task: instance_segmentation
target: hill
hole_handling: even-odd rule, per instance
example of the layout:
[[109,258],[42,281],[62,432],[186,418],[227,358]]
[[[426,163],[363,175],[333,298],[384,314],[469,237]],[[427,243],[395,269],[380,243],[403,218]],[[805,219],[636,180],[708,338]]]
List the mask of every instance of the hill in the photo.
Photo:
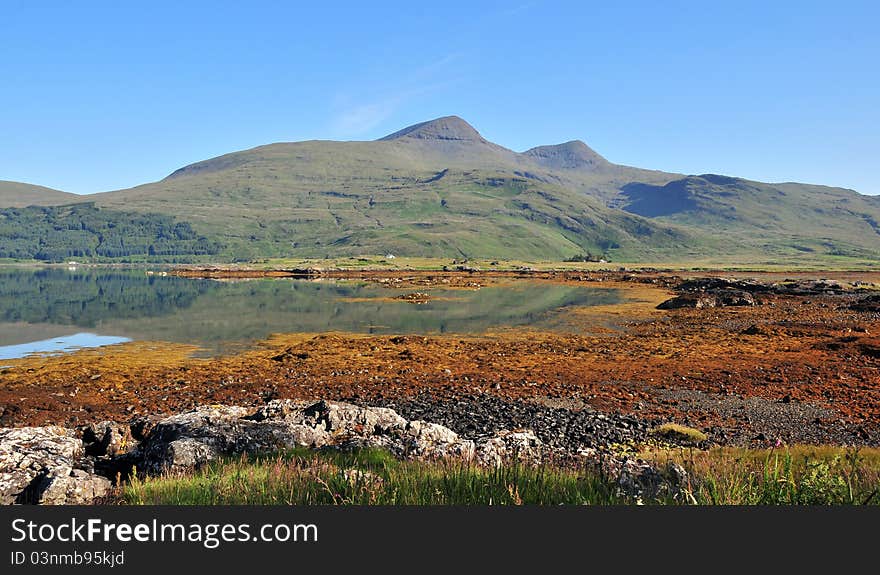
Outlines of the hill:
[[735,244],[764,254],[790,254],[792,250],[806,254],[824,254],[877,259],[880,245],[880,214],[878,198],[861,195],[851,190],[795,183],[768,184],[737,178],[706,174],[674,180],[662,186],[638,183],[624,185],[617,205],[626,211],[648,217],[653,221],[695,229],[711,230]]
[[24,207],[34,205],[60,205],[68,203],[73,203],[81,199],[81,196],[41,186],[18,182],[0,180],[0,207]]
[[533,148],[520,154],[489,141],[463,119],[451,116],[417,124],[370,142],[313,141],[272,144],[221,156],[183,167],[162,180],[129,189],[74,198],[93,207],[61,214],[0,214],[0,238],[27,222],[41,221],[55,229],[60,218],[81,217],[118,220],[137,233],[137,242],[122,242],[107,251],[100,243],[101,233],[93,234],[91,252],[133,256],[244,260],[267,257],[333,257],[365,254],[512,259],[562,259],[583,254],[630,261],[684,261],[690,258],[729,257],[745,261],[784,257],[847,257],[876,259],[880,249],[880,201],[849,190],[801,184],[768,184],[714,175],[688,176],[613,164],[580,140]]
[[601,199],[584,192],[585,187],[607,180],[586,170],[583,174],[556,174],[527,156],[486,141],[476,130],[459,118],[452,117],[419,124],[372,142],[315,141],[273,144],[223,156],[181,168],[160,182],[91,197],[103,208],[179,214],[210,237],[221,234],[229,252],[240,258],[286,255],[304,257],[386,253],[420,256],[560,259],[587,252],[597,255],[612,252],[647,256],[664,250],[685,249],[690,236],[678,227],[652,223],[640,216],[609,208]]

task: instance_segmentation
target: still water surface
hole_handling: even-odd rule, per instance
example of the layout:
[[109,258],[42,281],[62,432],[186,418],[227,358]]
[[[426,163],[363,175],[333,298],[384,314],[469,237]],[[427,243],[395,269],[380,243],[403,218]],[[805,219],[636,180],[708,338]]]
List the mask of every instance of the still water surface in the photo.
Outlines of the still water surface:
[[[265,279],[242,281],[223,281],[157,276],[140,271],[44,269],[40,270],[0,269],[0,360],[18,357],[35,352],[57,352],[129,341],[166,341],[199,345],[207,356],[234,351],[275,333],[344,331],[362,333],[475,334],[515,327],[558,330],[577,330],[562,318],[567,307],[617,304],[622,298],[617,290],[518,280],[474,290],[464,289],[387,288],[369,282],[321,280]],[[417,304],[389,299],[416,291],[428,291],[433,299],[427,303]]]

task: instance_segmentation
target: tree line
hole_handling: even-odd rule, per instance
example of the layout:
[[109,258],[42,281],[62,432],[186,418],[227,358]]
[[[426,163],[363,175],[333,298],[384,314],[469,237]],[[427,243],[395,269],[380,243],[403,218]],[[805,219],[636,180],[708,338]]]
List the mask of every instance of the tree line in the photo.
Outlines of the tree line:
[[164,259],[217,254],[223,248],[221,244],[196,233],[188,222],[177,221],[171,216],[160,214],[143,214],[101,209],[89,203],[55,207],[0,208],[0,258],[31,259],[56,262],[76,258],[124,258],[134,256],[146,256]]

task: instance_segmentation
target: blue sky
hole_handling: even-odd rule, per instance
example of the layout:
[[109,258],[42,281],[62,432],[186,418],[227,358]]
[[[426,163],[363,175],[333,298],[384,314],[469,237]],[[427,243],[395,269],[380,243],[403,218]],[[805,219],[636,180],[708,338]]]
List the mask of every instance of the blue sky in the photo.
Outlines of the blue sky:
[[266,143],[310,139],[374,139],[413,123],[449,114],[461,115],[491,140],[517,150],[580,138],[614,162],[686,173],[719,173],[766,181],[799,181],[849,187],[864,193],[880,193],[880,32],[880,11],[875,2],[673,2],[411,2],[296,3],[292,2],[68,2],[0,0],[0,179],[24,181],[79,193],[117,189],[157,180],[184,164]]

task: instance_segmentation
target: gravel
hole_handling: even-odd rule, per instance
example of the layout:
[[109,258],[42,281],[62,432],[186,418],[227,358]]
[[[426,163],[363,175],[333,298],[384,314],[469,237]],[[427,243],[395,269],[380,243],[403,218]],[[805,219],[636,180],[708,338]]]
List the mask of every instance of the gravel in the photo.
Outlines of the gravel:
[[786,443],[815,444],[833,443],[840,445],[854,444],[865,445],[878,445],[880,439],[861,428],[845,424],[830,410],[817,406],[792,400],[772,400],[756,397],[746,397],[708,393],[695,390],[662,390],[658,395],[666,399],[672,399],[678,402],[676,406],[680,411],[702,413],[709,412],[738,421],[739,425],[731,426],[717,426],[708,430],[711,440],[721,444],[748,445],[755,442],[773,444],[777,439]]
[[[506,400],[493,396],[461,396],[451,399],[422,394],[414,398],[385,402],[380,405],[392,408],[407,419],[421,419],[446,426],[468,439],[476,440],[490,436],[503,429],[531,429],[545,443],[572,453],[584,448],[605,449],[641,444],[648,441],[650,431],[657,422],[626,415],[603,413],[586,406],[582,410],[525,401]],[[709,435],[709,443],[724,445],[769,446],[779,441],[790,444],[880,445],[880,436],[862,428],[841,422],[831,410],[805,403],[706,393],[693,390],[658,390],[664,398],[677,400],[677,408],[686,414],[711,412],[737,422],[731,426],[714,426],[702,430]]]
[[451,399],[437,399],[425,393],[415,398],[384,403],[384,407],[390,407],[407,419],[422,419],[446,426],[468,439],[478,439],[490,436],[502,429],[531,429],[546,444],[574,453],[583,448],[605,448],[615,445],[627,445],[644,441],[647,437],[650,426],[645,422],[630,416],[606,414],[587,408],[580,410],[550,407],[531,403],[504,400],[493,396],[468,396]]

